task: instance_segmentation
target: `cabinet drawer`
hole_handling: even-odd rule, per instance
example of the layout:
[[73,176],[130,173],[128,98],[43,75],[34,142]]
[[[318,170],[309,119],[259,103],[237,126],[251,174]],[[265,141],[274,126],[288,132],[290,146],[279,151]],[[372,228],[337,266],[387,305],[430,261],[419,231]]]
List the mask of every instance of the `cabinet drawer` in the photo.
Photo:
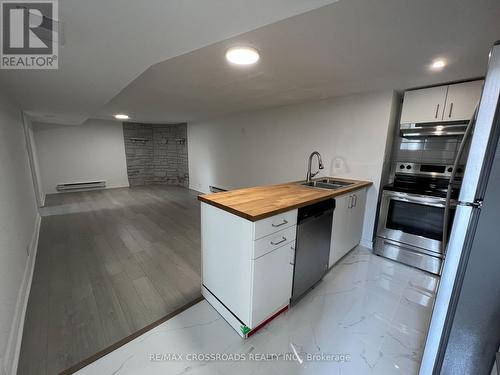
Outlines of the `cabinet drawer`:
[[268,253],[291,242],[295,241],[296,235],[296,225],[283,229],[277,232],[262,238],[254,242],[254,252],[253,259],[257,259],[263,255]]
[[254,240],[256,240],[283,229],[292,226],[296,225],[297,219],[297,209],[289,211],[261,220],[254,222]]

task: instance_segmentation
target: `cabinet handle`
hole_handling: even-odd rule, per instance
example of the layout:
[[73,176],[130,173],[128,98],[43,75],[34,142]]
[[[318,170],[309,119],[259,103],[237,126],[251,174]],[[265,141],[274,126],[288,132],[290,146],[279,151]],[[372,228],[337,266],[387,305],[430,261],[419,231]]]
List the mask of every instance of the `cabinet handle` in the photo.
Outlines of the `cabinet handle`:
[[279,224],[276,224],[272,223],[272,226],[275,227],[279,227],[283,225],[288,224],[288,221],[287,220],[283,220],[283,222]]
[[357,196],[355,193],[353,196],[353,207],[356,207],[357,205]]
[[291,249],[290,256],[289,264],[292,265],[296,264],[294,263],[295,253],[295,248],[296,247],[292,246],[289,248]]
[[449,116],[447,117],[451,118],[453,107],[453,103],[452,101],[450,105]]
[[354,195],[351,195],[350,198],[349,204],[348,208],[350,209],[354,207]]
[[282,239],[280,241],[276,242],[271,241],[270,243],[273,245],[277,245],[282,243],[286,241],[287,240],[286,237],[282,236]]
[[436,120],[438,117],[438,113],[440,104],[437,104],[436,109],[435,116]]

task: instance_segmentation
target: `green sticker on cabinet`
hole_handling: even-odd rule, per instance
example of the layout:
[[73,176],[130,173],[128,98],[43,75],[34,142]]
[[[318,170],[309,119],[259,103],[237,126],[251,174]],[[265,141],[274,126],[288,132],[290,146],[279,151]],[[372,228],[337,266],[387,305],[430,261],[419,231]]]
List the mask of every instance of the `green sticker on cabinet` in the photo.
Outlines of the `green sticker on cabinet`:
[[241,326],[240,328],[243,335],[247,335],[251,330],[249,327],[245,326]]

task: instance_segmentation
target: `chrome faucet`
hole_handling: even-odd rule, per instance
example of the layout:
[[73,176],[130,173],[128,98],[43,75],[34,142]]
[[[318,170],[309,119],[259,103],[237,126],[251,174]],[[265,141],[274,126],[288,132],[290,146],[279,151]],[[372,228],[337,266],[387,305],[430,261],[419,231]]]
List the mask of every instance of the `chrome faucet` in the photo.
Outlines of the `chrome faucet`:
[[[308,162],[308,168],[306,178],[306,182],[310,182],[312,178],[318,174],[320,169],[321,170],[324,169],[321,156],[319,152],[315,151],[310,154]],[[313,173],[311,172],[312,160],[315,155],[318,157],[319,169],[317,172]]]

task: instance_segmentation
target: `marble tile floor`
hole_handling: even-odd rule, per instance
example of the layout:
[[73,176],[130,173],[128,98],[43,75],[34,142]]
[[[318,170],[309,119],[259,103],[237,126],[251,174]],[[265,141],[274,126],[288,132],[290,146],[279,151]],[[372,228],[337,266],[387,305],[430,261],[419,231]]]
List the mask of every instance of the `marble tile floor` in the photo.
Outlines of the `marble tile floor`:
[[[206,374],[357,374],[417,374],[433,305],[438,279],[432,275],[374,255],[368,249],[358,246],[329,271],[322,282],[294,307],[277,318],[248,339],[243,340],[205,300],[201,302],[124,346],[82,369],[78,374],[187,374],[191,375]],[[213,358],[200,358],[193,360],[196,355],[209,355]]]

